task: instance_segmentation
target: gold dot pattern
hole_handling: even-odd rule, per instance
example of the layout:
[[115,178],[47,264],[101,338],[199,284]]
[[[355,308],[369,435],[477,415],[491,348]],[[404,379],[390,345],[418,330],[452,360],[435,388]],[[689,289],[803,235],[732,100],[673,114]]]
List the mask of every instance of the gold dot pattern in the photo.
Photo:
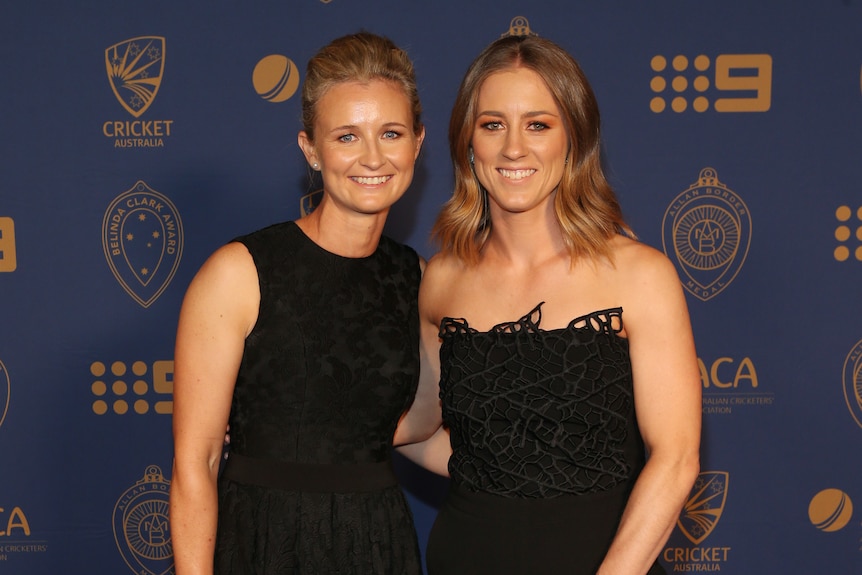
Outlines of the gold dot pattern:
[[862,205],[855,210],[855,221],[853,221],[854,211],[850,206],[842,205],[835,210],[835,217],[838,223],[835,228],[833,234],[835,239],[840,245],[836,246],[833,251],[833,256],[836,261],[843,262],[851,259],[851,253],[855,261],[862,261],[862,245],[853,246],[847,244],[855,240],[862,243]]
[[[689,109],[702,113],[710,110],[710,101],[704,94],[712,85],[710,78],[705,72],[709,71],[712,61],[708,56],[698,55],[692,60],[683,55],[677,55],[672,58],[668,69],[668,59],[661,55],[655,55],[650,62],[651,69],[655,74],[650,81],[650,88],[654,95],[651,99],[649,105],[651,111],[655,113],[663,113],[668,107],[676,113],[682,113]],[[670,99],[660,95],[666,91],[669,85],[675,94]],[[696,91],[699,95],[691,97],[686,94],[690,90]],[[690,74],[695,71],[701,72],[695,75]],[[689,72],[689,76],[684,75]]]
[[[171,414],[173,410],[172,398],[149,381],[155,375],[146,362],[136,361],[130,364],[120,361],[115,361],[109,364],[95,360],[90,365],[90,372],[95,378],[90,385],[91,392],[95,398],[91,406],[93,412],[97,415],[105,415],[110,412],[119,415],[134,413],[142,415],[152,412],[160,414]],[[130,376],[131,382],[123,377]]]

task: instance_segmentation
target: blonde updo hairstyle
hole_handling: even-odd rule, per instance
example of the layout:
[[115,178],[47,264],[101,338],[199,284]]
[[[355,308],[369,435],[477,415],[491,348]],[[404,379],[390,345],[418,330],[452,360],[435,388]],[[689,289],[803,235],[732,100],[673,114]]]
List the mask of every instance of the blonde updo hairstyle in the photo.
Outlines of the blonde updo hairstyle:
[[402,90],[410,102],[413,118],[413,132],[417,135],[422,131],[421,108],[413,64],[405,51],[399,48],[388,38],[367,32],[361,32],[337,38],[320,50],[308,62],[302,90],[302,125],[310,141],[314,141],[314,127],[317,116],[317,104],[326,92],[335,85],[346,82],[367,83],[376,80],[391,82]]

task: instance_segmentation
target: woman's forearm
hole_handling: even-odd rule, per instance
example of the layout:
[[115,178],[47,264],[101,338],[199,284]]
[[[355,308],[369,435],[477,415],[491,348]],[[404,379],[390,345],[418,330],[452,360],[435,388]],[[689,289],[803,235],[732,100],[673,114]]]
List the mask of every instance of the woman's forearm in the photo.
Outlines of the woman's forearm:
[[174,555],[176,575],[212,575],[218,512],[218,502],[216,485],[217,463],[214,474],[211,470],[196,470],[184,469],[175,462],[170,494],[171,537]]

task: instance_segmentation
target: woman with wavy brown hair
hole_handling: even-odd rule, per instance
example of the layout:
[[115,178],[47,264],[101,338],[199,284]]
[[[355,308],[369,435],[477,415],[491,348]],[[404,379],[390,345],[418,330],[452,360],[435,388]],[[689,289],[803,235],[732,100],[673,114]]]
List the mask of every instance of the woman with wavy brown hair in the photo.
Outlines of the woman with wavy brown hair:
[[414,458],[451,476],[450,490],[427,543],[430,575],[547,573],[632,575],[664,572],[656,560],[699,470],[700,380],[686,302],[674,267],[662,253],[635,240],[602,169],[599,110],[592,90],[577,62],[559,46],[543,38],[510,36],[490,44],[469,67],[458,92],[448,129],[456,186],[433,228],[442,251],[429,261],[419,293],[423,344],[439,350],[440,389],[444,427],[450,435],[451,451],[442,431]]

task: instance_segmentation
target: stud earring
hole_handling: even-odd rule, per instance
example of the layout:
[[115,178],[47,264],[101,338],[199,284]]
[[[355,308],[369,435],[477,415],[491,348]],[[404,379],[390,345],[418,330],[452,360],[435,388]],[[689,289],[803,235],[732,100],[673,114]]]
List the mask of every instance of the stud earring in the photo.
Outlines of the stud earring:
[[318,170],[319,168],[319,164],[316,162],[312,164],[312,168],[315,170]]
[[471,167],[474,163],[474,155],[472,147],[469,150],[469,162],[471,165]]

